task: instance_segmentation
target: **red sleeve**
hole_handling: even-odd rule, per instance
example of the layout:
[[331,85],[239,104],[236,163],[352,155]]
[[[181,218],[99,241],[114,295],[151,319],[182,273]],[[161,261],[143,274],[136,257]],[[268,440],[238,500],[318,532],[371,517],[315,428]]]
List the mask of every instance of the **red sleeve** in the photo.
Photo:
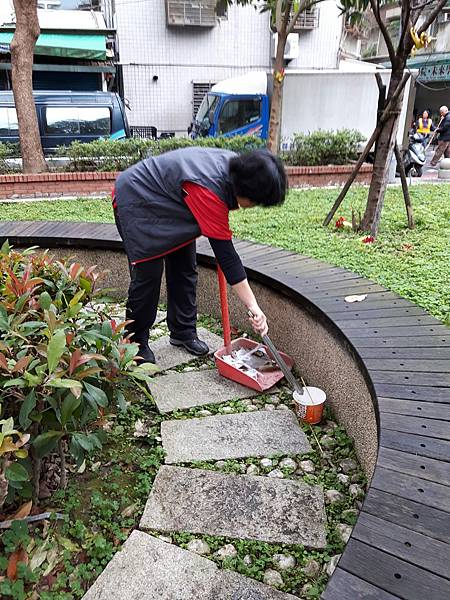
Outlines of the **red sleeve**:
[[229,222],[228,218],[229,210],[226,204],[215,194],[210,190],[197,184],[190,182],[184,182],[183,187],[185,194],[185,201],[190,210],[198,223],[202,234],[206,237],[221,240],[231,240],[232,233],[229,227]]

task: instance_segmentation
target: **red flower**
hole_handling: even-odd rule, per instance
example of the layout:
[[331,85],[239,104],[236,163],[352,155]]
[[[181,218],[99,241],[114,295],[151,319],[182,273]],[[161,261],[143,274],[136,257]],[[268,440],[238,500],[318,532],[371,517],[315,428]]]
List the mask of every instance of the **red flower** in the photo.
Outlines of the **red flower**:
[[343,228],[344,226],[344,221],[346,220],[342,216],[338,218],[335,224],[336,228]]
[[361,241],[366,244],[373,243],[375,240],[376,239],[372,236],[367,236]]

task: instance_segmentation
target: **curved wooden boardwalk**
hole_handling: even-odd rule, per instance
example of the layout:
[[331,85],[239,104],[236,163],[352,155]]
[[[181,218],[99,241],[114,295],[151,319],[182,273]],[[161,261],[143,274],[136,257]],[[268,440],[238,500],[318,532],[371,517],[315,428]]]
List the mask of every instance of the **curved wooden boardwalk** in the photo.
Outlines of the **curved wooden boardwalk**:
[[[398,598],[409,600],[445,600],[450,598],[450,329],[405,299],[354,273],[290,252],[245,241],[236,241],[236,247],[251,278],[296,300],[307,301],[321,316],[325,315],[349,342],[356,359],[365,366],[375,399],[379,426],[379,452],[375,472],[357,523],[336,570],[322,596],[326,600],[392,600]],[[44,222],[0,222],[0,242],[8,238],[11,244],[65,247],[119,249],[123,246],[114,225],[104,224]],[[199,240],[198,257],[200,264],[211,265],[213,258],[208,242]],[[369,294],[363,303],[348,304],[343,299],[348,293]]]

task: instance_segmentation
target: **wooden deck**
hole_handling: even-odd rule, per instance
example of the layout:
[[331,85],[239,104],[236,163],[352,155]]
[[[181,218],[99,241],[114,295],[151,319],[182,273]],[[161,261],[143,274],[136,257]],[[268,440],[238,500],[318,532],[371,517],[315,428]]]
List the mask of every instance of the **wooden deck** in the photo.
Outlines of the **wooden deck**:
[[[450,600],[450,329],[405,299],[354,273],[294,253],[244,241],[236,241],[236,247],[251,278],[307,304],[322,318],[326,315],[330,322],[349,342],[356,359],[364,364],[376,395],[380,434],[377,466],[357,523],[336,570],[322,596],[326,600]],[[50,247],[121,248],[121,242],[114,225],[81,223],[33,222],[0,222],[0,242],[8,238],[11,244]],[[200,264],[213,264],[213,256],[206,239],[198,241],[198,259]],[[369,294],[365,302],[349,304],[343,298],[349,294]]]

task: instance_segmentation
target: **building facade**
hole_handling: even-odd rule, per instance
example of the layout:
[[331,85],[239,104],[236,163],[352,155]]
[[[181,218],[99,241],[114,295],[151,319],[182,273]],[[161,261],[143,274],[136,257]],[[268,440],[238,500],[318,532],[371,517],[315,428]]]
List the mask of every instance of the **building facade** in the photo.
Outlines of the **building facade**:
[[[179,135],[185,135],[202,98],[211,85],[226,78],[244,74],[253,70],[271,70],[275,46],[268,13],[260,13],[251,7],[230,6],[226,13],[215,14],[215,0],[115,0],[115,18],[125,101],[129,108],[128,119],[132,126],[155,126],[159,132],[169,132]],[[338,66],[343,35],[343,21],[334,0],[327,0],[314,9],[301,16],[295,30],[298,37],[298,56],[288,61],[287,68],[334,68]]]

